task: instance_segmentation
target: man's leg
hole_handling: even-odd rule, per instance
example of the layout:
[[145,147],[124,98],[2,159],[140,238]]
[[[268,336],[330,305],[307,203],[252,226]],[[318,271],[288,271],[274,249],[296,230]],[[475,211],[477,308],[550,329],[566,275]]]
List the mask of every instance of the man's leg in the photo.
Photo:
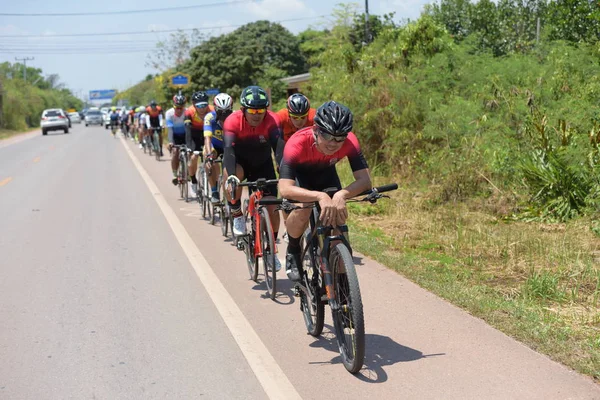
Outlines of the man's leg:
[[300,242],[309,220],[312,208],[308,208],[306,209],[294,210],[288,217],[286,223],[286,227],[288,235],[288,245],[286,255],[286,272],[290,280],[295,281],[299,281],[301,277],[300,274],[300,267],[302,263],[301,256],[301,244]]
[[173,176],[172,183],[176,186],[178,182],[177,173],[179,165],[179,148],[175,147],[172,152],[171,164]]
[[[246,228],[241,207],[241,202],[240,200],[242,192],[242,187],[237,186],[235,193],[231,195],[227,189],[225,192],[230,210],[231,216],[234,220],[233,233],[237,236],[244,235],[246,232]],[[244,177],[244,170],[241,165],[237,164],[236,167],[236,174],[235,174],[240,181],[243,181]],[[226,169],[223,170],[225,181],[228,177]]]

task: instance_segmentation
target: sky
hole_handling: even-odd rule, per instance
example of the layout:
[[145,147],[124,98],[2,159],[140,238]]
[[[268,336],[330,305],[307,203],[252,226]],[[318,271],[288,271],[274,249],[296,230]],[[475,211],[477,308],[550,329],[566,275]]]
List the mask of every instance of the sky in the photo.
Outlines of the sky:
[[[2,0],[0,14],[0,62],[15,62],[15,58],[32,58],[26,65],[42,69],[44,75],[58,74],[62,83],[82,99],[92,90],[116,89],[122,91],[142,80],[146,75],[158,72],[147,65],[147,56],[155,47],[158,41],[167,39],[170,33],[156,31],[197,28],[204,34],[216,36],[233,31],[241,25],[263,19],[278,22],[295,34],[311,27],[319,29],[326,26],[333,10],[340,1],[316,0],[220,0],[145,0],[86,2],[79,0],[35,0],[9,1]],[[369,13],[379,15],[395,12],[395,20],[418,19],[424,5],[434,0],[368,0]],[[108,12],[124,12],[119,14],[99,15],[55,16],[50,14],[81,13],[104,13]],[[136,10],[165,9],[158,12],[129,13]],[[205,5],[201,8],[173,9],[171,8]],[[364,12],[365,1],[356,2]],[[6,14],[40,14],[24,16]],[[127,32],[141,32],[133,35]]]

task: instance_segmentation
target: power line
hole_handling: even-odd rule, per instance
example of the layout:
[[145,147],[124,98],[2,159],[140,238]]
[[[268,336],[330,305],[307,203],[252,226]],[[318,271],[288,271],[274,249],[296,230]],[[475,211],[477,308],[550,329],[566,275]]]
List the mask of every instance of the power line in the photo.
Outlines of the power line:
[[248,3],[250,0],[235,0],[227,2],[211,3],[207,4],[186,6],[172,7],[152,9],[134,10],[112,11],[68,13],[0,13],[0,16],[21,17],[55,17],[59,16],[63,17],[78,16],[114,15],[134,14],[143,13],[178,11],[199,8],[213,7],[226,6],[241,3]]
[[[175,29],[164,30],[142,31],[119,32],[99,33],[68,34],[42,35],[0,35],[0,38],[43,38],[66,37],[78,37],[101,36],[130,35],[150,34],[161,33],[169,33],[185,31],[192,31],[196,30],[198,31],[229,28],[237,28],[247,24],[227,25],[197,28]],[[307,17],[273,21],[274,22],[291,22],[304,20],[315,19],[328,16],[326,14],[313,17]]]

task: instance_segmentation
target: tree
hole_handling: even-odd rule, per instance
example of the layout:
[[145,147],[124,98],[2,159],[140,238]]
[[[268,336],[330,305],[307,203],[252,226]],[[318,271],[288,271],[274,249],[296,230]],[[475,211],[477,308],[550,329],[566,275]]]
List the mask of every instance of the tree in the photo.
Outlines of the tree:
[[554,0],[548,6],[548,24],[549,36],[551,40],[559,39],[574,42],[578,42],[582,41],[587,42],[594,43],[600,40],[600,5],[597,1],[577,0]]
[[[273,67],[287,75],[294,75],[305,71],[306,61],[300,50],[298,38],[291,33],[280,24],[267,21],[258,21],[245,25],[230,33],[209,39],[192,50],[190,60],[182,67],[183,71],[191,75],[192,81],[191,90],[197,90],[211,88],[217,88],[228,93],[233,96],[238,96],[243,87],[259,82],[264,76],[269,67]],[[269,70],[270,78],[281,72]]]
[[146,65],[159,71],[164,72],[180,66],[189,60],[191,50],[200,44],[204,38],[198,30],[194,29],[189,35],[185,32],[181,30],[171,34],[167,40],[158,42],[154,51],[147,55],[147,60]]

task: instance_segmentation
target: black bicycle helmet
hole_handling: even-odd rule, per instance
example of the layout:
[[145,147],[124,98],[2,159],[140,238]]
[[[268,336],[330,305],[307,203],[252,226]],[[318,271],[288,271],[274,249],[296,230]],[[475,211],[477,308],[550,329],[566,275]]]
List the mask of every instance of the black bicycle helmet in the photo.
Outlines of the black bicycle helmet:
[[252,109],[256,109],[267,108],[269,105],[269,100],[267,94],[264,89],[258,86],[249,86],[243,90],[240,98],[240,102],[243,107]]
[[206,103],[207,106],[208,104],[209,96],[203,91],[198,91],[192,94],[192,101],[194,105],[195,105],[199,103]]
[[310,104],[308,98],[304,95],[300,93],[294,93],[288,98],[287,103],[287,109],[290,114],[298,115],[302,115],[307,114],[310,108]]
[[172,99],[174,108],[175,107],[182,107],[184,106],[186,102],[186,98],[184,95],[180,94],[176,94]]
[[156,101],[154,100],[153,99],[150,103],[150,107],[156,107],[157,105]]
[[345,136],[352,130],[353,120],[353,116],[351,111],[346,106],[339,104],[334,101],[329,101],[320,106],[317,110],[314,119],[314,125],[321,131],[336,136]]

